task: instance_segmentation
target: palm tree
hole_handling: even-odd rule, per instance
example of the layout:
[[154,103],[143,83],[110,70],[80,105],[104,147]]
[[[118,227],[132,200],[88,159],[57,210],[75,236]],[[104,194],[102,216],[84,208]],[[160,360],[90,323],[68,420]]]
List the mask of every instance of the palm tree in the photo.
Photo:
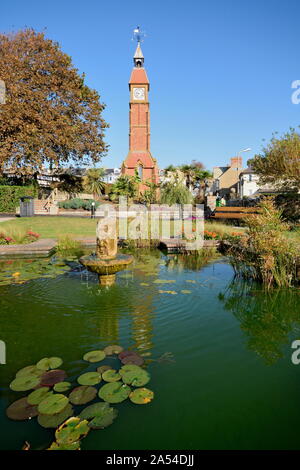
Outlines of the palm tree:
[[92,168],[87,170],[86,174],[83,179],[83,189],[89,193],[93,193],[94,200],[96,196],[101,196],[102,192],[103,191],[105,187],[105,183],[103,181],[104,173],[104,169],[102,168]]
[[112,187],[111,194],[111,199],[113,200],[117,198],[119,196],[125,196],[131,199],[135,198],[137,194],[138,190],[138,183],[135,176],[123,175],[121,175],[113,185]]

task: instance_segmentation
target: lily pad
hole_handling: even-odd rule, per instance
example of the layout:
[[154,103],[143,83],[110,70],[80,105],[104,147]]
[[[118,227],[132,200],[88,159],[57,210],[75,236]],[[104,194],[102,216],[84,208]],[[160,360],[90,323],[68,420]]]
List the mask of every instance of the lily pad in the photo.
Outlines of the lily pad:
[[49,392],[49,387],[42,387],[38,389],[29,394],[27,398],[28,403],[32,405],[37,405],[44,399],[52,394],[54,392]]
[[26,397],[25,397],[16,401],[9,406],[6,411],[6,415],[11,419],[14,420],[18,420],[18,421],[30,419],[38,415],[38,411],[36,406],[32,405],[29,404]]
[[123,365],[119,372],[120,374],[121,376],[123,372],[139,370],[141,369],[141,367],[137,365],[133,364],[125,364],[127,365]]
[[125,350],[123,350],[120,354],[119,352],[118,358],[121,360],[125,357],[129,355],[136,354],[135,351]]
[[57,442],[53,442],[50,447],[46,450],[53,450],[57,451],[61,450],[63,451],[80,450],[80,441],[79,441],[68,444],[58,444]]
[[68,445],[79,441],[83,437],[87,435],[91,428],[88,425],[88,421],[86,420],[81,421],[79,417],[71,417],[66,421],[56,430],[55,435],[57,444],[62,445]]
[[114,383],[110,383],[106,384],[100,388],[99,393],[99,397],[105,401],[109,403],[119,403],[127,399],[131,391],[130,387],[120,382],[112,382]]
[[135,386],[137,387],[141,387],[147,384],[150,380],[150,374],[145,370],[140,367],[132,370],[120,370],[120,373],[122,377],[123,382],[129,385]]
[[31,366],[27,366],[19,370],[16,374],[16,378],[17,378],[30,375],[38,376],[38,377],[42,375],[43,373],[43,371],[39,369],[38,369],[36,365],[29,365]]
[[52,387],[56,384],[64,381],[66,377],[66,373],[64,370],[56,369],[58,370],[53,370],[45,372],[44,373],[41,377],[40,380],[41,385],[46,386]]
[[135,353],[135,354],[128,355],[124,357],[121,361],[124,364],[132,364],[140,366],[144,364],[144,360],[142,357]]
[[38,411],[40,414],[51,415],[57,414],[62,412],[65,409],[69,402],[69,399],[65,396],[61,394],[54,394],[46,398],[38,404]]
[[81,387],[77,387],[70,393],[69,398],[70,402],[75,405],[82,405],[87,403],[91,401],[96,397],[97,393],[97,389],[91,386],[79,386]]
[[34,388],[40,384],[40,378],[34,375],[25,375],[14,379],[10,385],[10,388],[14,391],[26,391],[30,390]]
[[108,371],[106,370],[111,370],[112,368],[112,367],[108,365],[105,365],[98,367],[97,370],[98,373],[103,374],[103,372]]
[[105,371],[102,375],[103,380],[107,382],[115,382],[120,380],[121,378],[120,374],[115,370],[112,369],[112,370]]
[[176,291],[166,290],[159,290],[158,292],[161,294],[169,294],[176,295],[177,293]]
[[89,426],[93,429],[102,429],[111,425],[118,414],[117,410],[109,406],[108,402],[100,402],[89,406],[80,413],[79,418],[89,420]]
[[176,283],[176,280],[171,280],[161,279],[157,279],[153,281],[153,283],[160,284],[165,284]]
[[50,369],[56,369],[62,365],[63,361],[61,358],[57,357],[52,357],[50,358],[44,358],[39,361],[36,365],[37,368],[42,370],[47,371]]
[[193,292],[189,290],[181,290],[181,293],[184,294],[190,294]]
[[146,388],[136,388],[129,396],[130,399],[133,403],[138,404],[146,404],[150,403],[153,399],[154,397],[154,393],[150,390]]
[[91,351],[85,354],[83,357],[84,360],[93,363],[102,361],[105,357],[106,356],[104,351],[100,350],[94,350],[96,351]]
[[73,409],[71,405],[72,404],[68,404],[65,409],[61,412],[57,414],[53,415],[48,415],[40,414],[38,417],[38,422],[42,427],[47,428],[56,428],[64,422],[67,418],[71,417],[73,413]]
[[121,353],[123,351],[123,347],[116,345],[111,345],[104,348],[104,353],[108,356]]
[[63,381],[63,382],[56,383],[53,388],[54,390],[55,391],[61,393],[59,392],[64,392],[70,389],[72,383]]
[[77,380],[80,385],[95,385],[101,382],[101,374],[97,372],[88,372],[79,376]]

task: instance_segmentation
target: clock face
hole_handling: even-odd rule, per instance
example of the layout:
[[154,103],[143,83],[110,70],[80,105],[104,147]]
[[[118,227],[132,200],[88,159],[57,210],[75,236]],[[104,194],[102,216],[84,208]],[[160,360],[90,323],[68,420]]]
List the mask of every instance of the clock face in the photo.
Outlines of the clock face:
[[144,88],[138,87],[140,88],[133,88],[133,98],[136,100],[144,100],[145,98],[145,88]]

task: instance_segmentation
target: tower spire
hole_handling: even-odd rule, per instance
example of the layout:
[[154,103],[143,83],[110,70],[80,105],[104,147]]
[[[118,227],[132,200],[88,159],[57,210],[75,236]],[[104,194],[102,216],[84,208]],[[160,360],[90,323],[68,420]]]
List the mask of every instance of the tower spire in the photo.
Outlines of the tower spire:
[[141,49],[141,43],[143,40],[144,33],[141,31],[139,26],[136,27],[133,32],[133,37],[137,42],[137,46],[133,59],[135,68],[136,67],[143,67],[144,63],[144,58],[143,53]]

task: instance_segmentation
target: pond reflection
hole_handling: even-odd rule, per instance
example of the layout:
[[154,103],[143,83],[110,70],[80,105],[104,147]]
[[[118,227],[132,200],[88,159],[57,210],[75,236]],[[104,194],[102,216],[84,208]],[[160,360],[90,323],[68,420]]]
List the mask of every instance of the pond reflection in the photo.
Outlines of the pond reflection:
[[228,286],[225,291],[220,293],[218,297],[224,304],[224,308],[229,311],[239,320],[241,329],[247,337],[247,342],[248,348],[252,350],[264,360],[269,365],[276,363],[279,359],[283,357],[283,347],[290,343],[289,335],[292,333],[299,333],[300,338],[300,293],[299,289],[278,289],[264,290],[258,284],[235,279]]

